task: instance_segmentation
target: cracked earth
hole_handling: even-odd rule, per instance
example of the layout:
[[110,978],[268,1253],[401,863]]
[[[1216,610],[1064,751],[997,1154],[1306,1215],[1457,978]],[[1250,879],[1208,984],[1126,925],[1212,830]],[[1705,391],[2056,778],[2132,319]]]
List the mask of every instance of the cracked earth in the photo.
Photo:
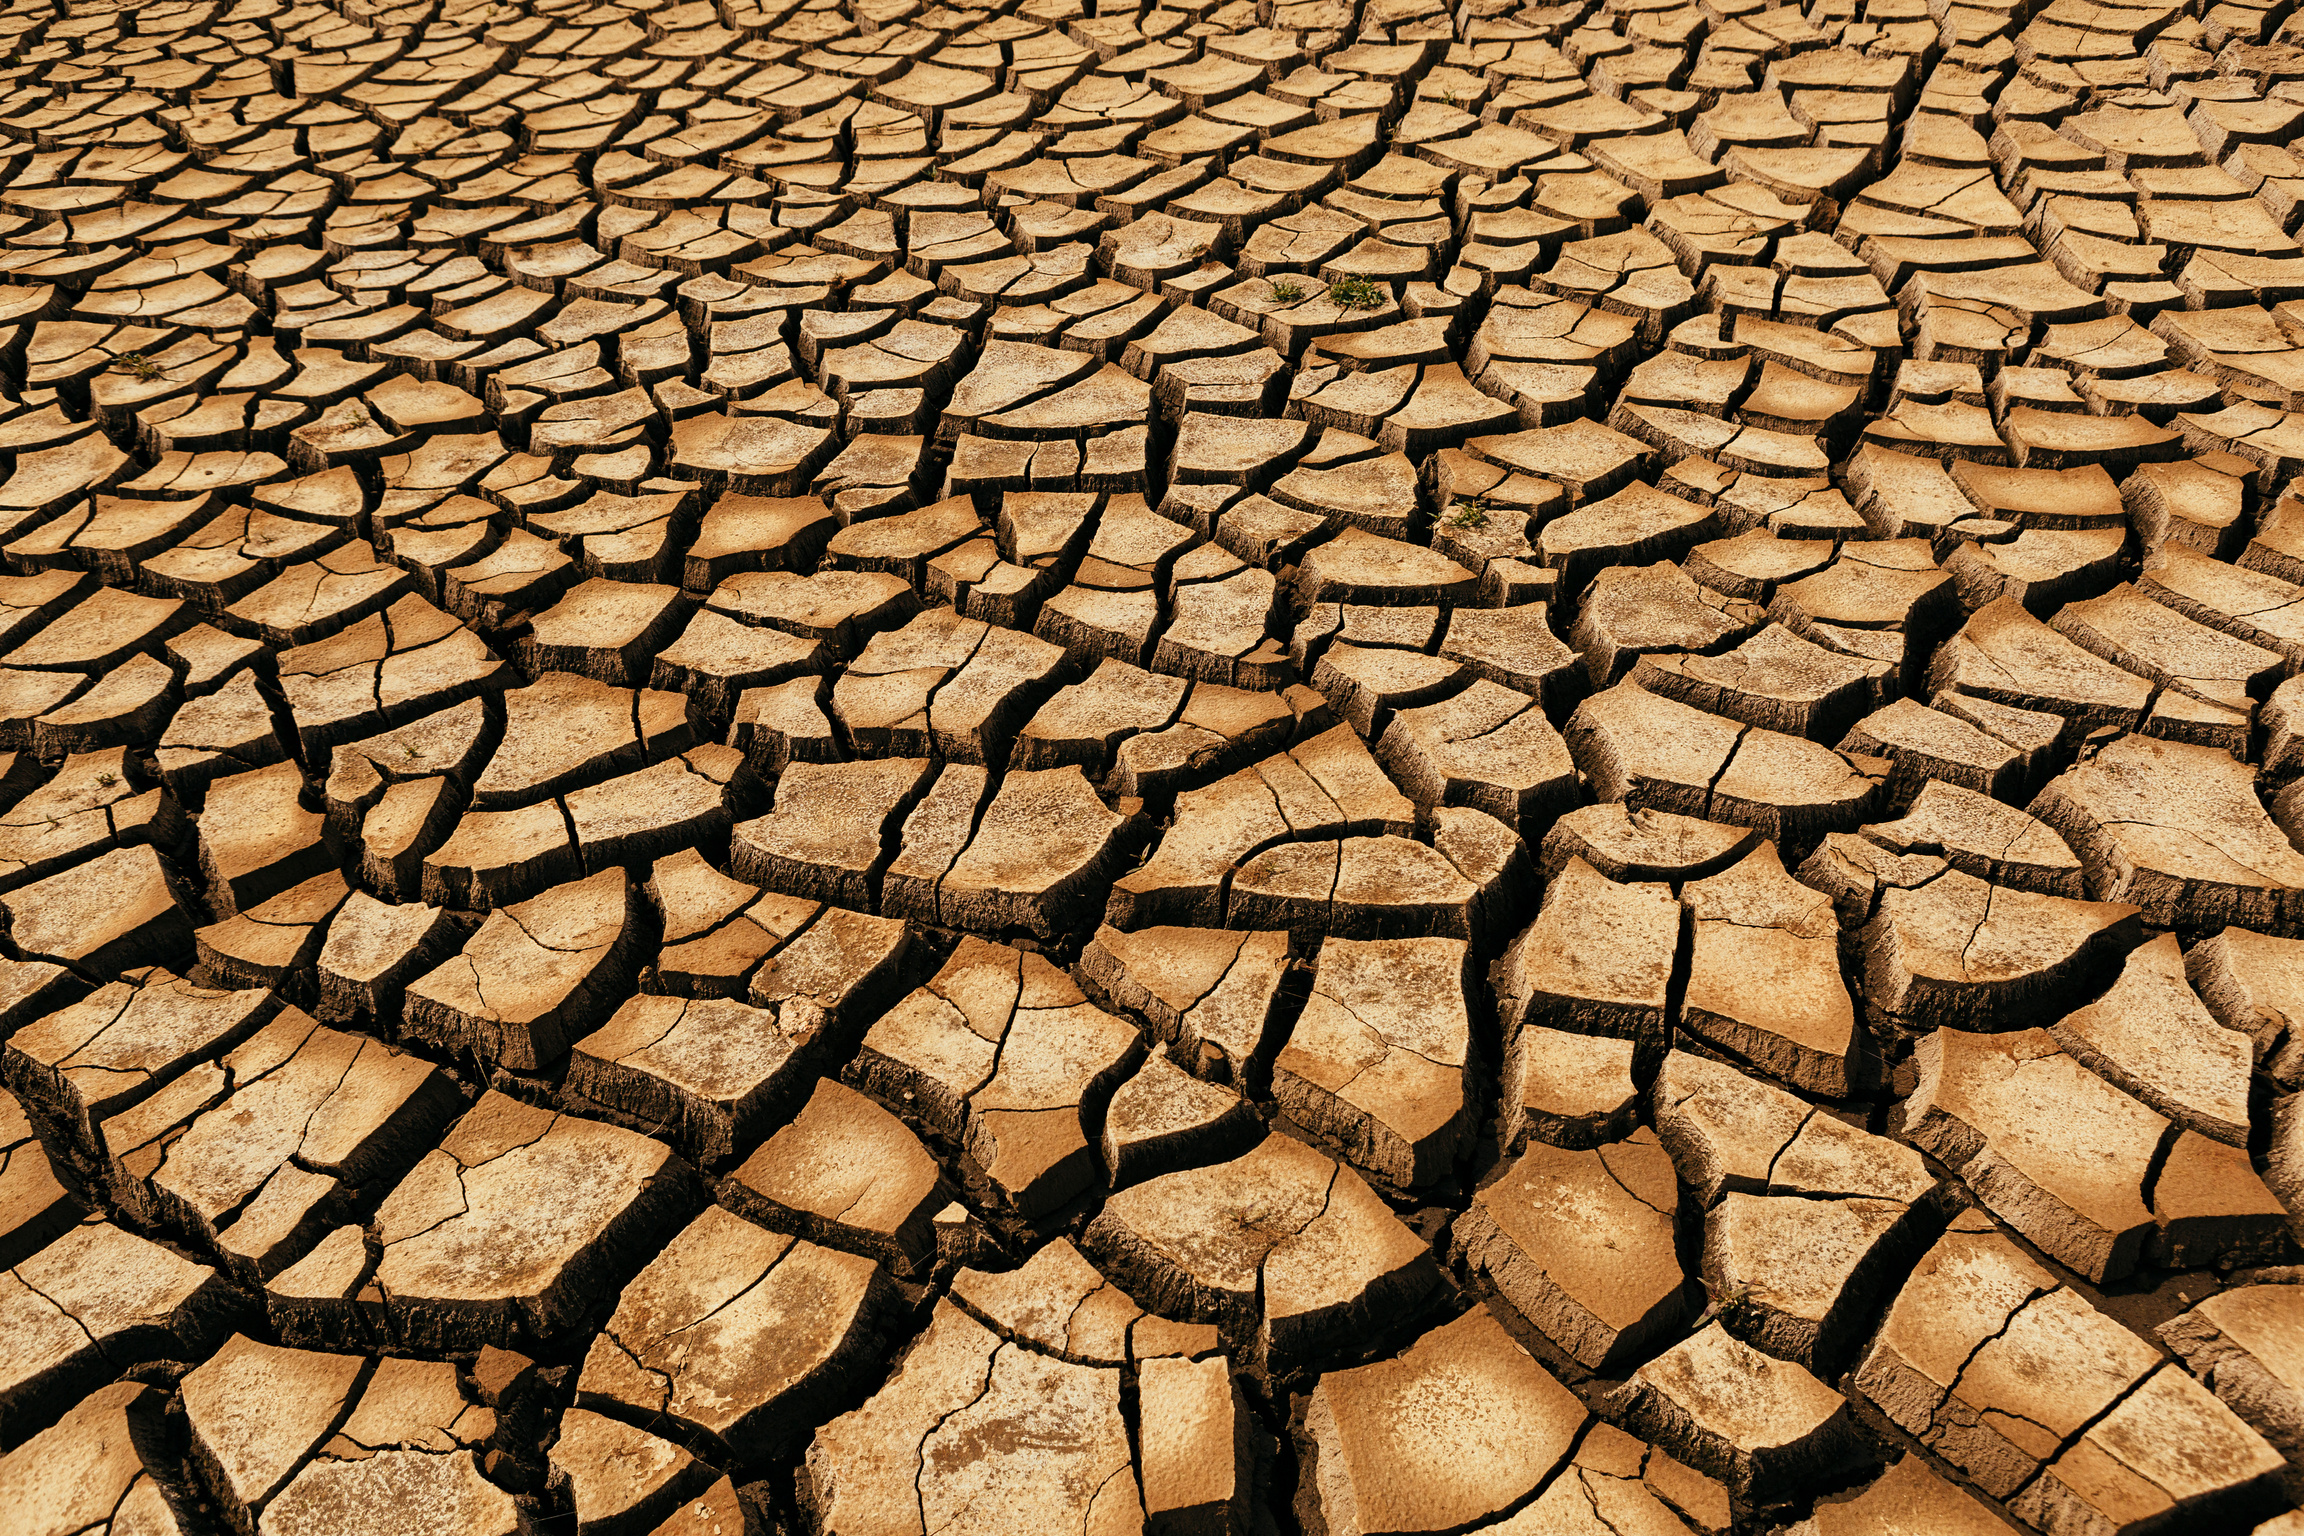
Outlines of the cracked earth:
[[1032,0],[158,0],[0,0],[0,1531],[111,1536],[2304,1536],[2304,14],[2286,0]]

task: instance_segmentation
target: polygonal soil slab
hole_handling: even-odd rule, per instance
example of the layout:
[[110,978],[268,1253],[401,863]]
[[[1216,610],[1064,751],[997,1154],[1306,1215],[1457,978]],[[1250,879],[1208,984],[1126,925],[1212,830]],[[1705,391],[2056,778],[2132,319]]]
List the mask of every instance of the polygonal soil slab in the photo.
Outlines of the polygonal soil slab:
[[611,868],[589,879],[557,887],[527,901],[493,912],[460,953],[408,987],[408,1020],[412,1033],[439,1046],[510,1067],[533,1070],[560,1060],[580,1030],[605,1018],[629,983],[638,937],[637,896],[624,870]]
[[1423,1294],[1436,1278],[1426,1246],[1391,1214],[1357,1175],[1287,1137],[1271,1136],[1239,1159],[1156,1178],[1113,1195],[1083,1235],[1083,1245],[1108,1273],[1162,1314],[1215,1323],[1278,1370],[1355,1331],[1386,1310]]
[[[436,1150],[426,1155],[378,1208],[371,1227],[380,1255],[372,1273],[386,1323],[400,1336],[438,1348],[450,1341],[509,1343],[526,1335],[546,1339],[565,1329],[620,1272],[629,1272],[693,1201],[693,1179],[668,1148],[635,1132],[538,1109],[492,1091],[476,1102]],[[298,1270],[291,1269],[277,1283],[293,1288]]]
[[1491,1316],[1478,1307],[1428,1334],[1396,1358],[1322,1376],[1306,1413],[1306,1433],[1317,1452],[1306,1472],[1331,1530],[1459,1530],[1501,1515],[1542,1485],[1567,1456],[1587,1418],[1583,1405],[1519,1347]]
[[150,1386],[124,1380],[95,1392],[52,1425],[0,1459],[0,1494],[22,1529],[40,1536],[65,1536],[84,1531],[96,1533],[170,1532],[185,1520],[163,1479],[174,1479],[163,1421],[166,1396]]
[[1203,789],[1180,794],[1171,827],[1146,863],[1114,883],[1105,921],[1121,929],[1169,921],[1220,927],[1231,874],[1275,842],[1362,833],[1407,833],[1413,825],[1414,807],[1389,781],[1349,726],[1340,726]]
[[392,1511],[420,1510],[442,1530],[491,1536],[517,1531],[520,1516],[511,1497],[480,1474],[480,1457],[494,1424],[490,1411],[465,1397],[452,1364],[410,1359],[384,1360],[278,1348],[238,1335],[185,1379],[183,1393],[195,1468],[237,1527],[294,1536],[388,1529]]
[[1454,1162],[1466,1132],[1470,1023],[1463,996],[1468,949],[1453,939],[1329,940],[1324,941],[1315,964],[1312,992],[1273,1064],[1273,1096],[1296,1121],[1343,1150],[1355,1166],[1398,1187],[1429,1184]]
[[965,938],[937,974],[873,1025],[848,1073],[850,1080],[906,1110],[941,1135],[959,1141],[1002,1199],[1029,1216],[1055,1210],[1095,1180],[1095,1157],[1085,1129],[1086,1117],[1116,1086],[1139,1049],[1134,1030],[1091,1004],[1074,984],[1039,955]]
[[325,1028],[292,1006],[236,1049],[187,1073],[147,1100],[102,1122],[102,1141],[112,1157],[113,1196],[141,1221],[172,1225],[212,1244],[243,1277],[263,1277],[300,1257],[359,1186],[400,1173],[426,1150],[463,1106],[451,1078],[428,1063],[373,1041]]
[[948,1301],[939,1303],[929,1324],[883,1388],[866,1405],[825,1425],[808,1449],[800,1486],[803,1503],[826,1529],[927,1533],[944,1530],[990,1529],[989,1512],[997,1509],[999,1524],[1036,1529],[1124,1529],[1141,1520],[1141,1506],[1121,1407],[1119,1371],[1068,1364],[1005,1342]]
[[1799,1365],[1769,1358],[1737,1340],[1716,1322],[1640,1368],[1621,1391],[1620,1406],[1627,1426],[1748,1498],[1767,1499],[1813,1481],[1844,1477],[1874,1461],[1869,1445],[1856,1429],[1847,1401]]
[[935,1257],[934,1215],[949,1201],[942,1173],[930,1152],[900,1120],[870,1099],[832,1079],[820,1079],[799,1115],[759,1147],[719,1188],[721,1202],[766,1226],[881,1260],[900,1273],[910,1274]]
[[1482,1270],[1512,1310],[1569,1356],[1595,1371],[1640,1355],[1689,1312],[1693,1291],[1677,1257],[1675,1229],[1680,1200],[1671,1162],[1652,1132],[1643,1127],[1624,1141],[1584,1152],[1534,1145],[1483,1188],[1455,1229],[1454,1240],[1468,1263]]
[[737,1458],[758,1458],[807,1430],[810,1401],[838,1391],[843,1377],[866,1364],[875,1322],[892,1298],[873,1261],[766,1231],[716,1206],[708,1208],[627,1286],[603,1332],[594,1339],[577,1382],[578,1401],[675,1429],[680,1438],[702,1435]]
[[1288,957],[1288,936],[1281,932],[1244,932],[1162,926],[1129,932],[1102,925],[1082,953],[1080,964],[1084,976],[1120,1005],[1144,1017],[1161,1040],[1199,1076],[1243,1088],[1251,1062],[1268,1050]]
[[[2097,1281],[2130,1273],[2153,1247],[2189,1248],[2200,1256],[2222,1250],[2257,1251],[2272,1238],[2277,1207],[2245,1161],[2186,1131],[2090,1071],[2058,1048],[2049,1032],[2038,1029],[1994,1037],[1944,1029],[1922,1041],[1914,1054],[1921,1082],[1900,1112],[1902,1134],[1955,1168],[1993,1211],[2061,1261]],[[2205,1191],[2194,1180],[2214,1176],[2217,1190],[2197,1227],[2184,1219]]]
[[139,1361],[196,1354],[212,1341],[218,1322],[235,1304],[217,1272],[93,1216],[0,1277],[0,1404],[15,1436],[15,1426],[41,1427],[108,1377]]

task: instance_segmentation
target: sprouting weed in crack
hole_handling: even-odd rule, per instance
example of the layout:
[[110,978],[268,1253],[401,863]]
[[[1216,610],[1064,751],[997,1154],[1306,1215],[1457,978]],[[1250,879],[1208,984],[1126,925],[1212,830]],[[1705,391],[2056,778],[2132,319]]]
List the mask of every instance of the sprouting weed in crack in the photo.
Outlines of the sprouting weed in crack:
[[1458,499],[1446,522],[1449,527],[1467,530],[1485,529],[1489,524],[1491,519],[1490,509],[1484,498],[1472,496]]

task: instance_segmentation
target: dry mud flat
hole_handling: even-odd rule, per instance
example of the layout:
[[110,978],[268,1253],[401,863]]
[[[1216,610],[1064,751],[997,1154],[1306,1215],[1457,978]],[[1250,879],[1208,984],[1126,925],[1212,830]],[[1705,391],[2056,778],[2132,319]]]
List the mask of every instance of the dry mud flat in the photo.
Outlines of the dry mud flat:
[[2304,1532],[2304,119],[2304,12],[2251,0],[1598,0],[999,0],[14,2],[0,32],[0,1527],[31,1536],[2111,1536]]

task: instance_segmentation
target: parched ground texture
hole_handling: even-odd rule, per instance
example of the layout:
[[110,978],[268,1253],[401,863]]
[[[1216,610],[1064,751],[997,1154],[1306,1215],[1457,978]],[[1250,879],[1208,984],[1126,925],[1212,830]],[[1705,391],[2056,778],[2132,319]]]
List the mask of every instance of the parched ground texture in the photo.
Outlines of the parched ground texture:
[[2079,1536],[2304,1532],[2304,44],[2294,0],[1462,0],[417,0],[12,0],[0,13],[0,1521],[13,1536]]

